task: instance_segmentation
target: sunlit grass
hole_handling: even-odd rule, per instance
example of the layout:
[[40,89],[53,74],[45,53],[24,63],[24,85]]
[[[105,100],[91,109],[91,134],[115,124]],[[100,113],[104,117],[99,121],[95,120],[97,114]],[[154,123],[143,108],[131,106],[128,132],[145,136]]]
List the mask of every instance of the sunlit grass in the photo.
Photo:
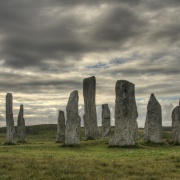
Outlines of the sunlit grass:
[[[5,138],[5,133],[0,133],[0,179],[24,180],[28,179],[51,179],[55,180],[62,179],[97,179],[101,180],[108,179],[152,179],[180,179],[180,146],[171,146],[166,140],[171,138],[171,133],[167,131],[163,133],[163,144],[144,143],[141,139],[135,147],[127,148],[108,148],[108,139],[101,140],[103,139],[88,141],[84,141],[83,138],[79,147],[71,148],[73,147],[63,147],[59,144],[55,143],[56,132],[55,128],[46,128],[39,126],[37,131],[37,128],[28,133],[27,139],[27,144],[19,144],[12,146],[4,146]],[[82,135],[84,135],[83,128],[82,130]],[[140,131],[140,137],[143,132]]]

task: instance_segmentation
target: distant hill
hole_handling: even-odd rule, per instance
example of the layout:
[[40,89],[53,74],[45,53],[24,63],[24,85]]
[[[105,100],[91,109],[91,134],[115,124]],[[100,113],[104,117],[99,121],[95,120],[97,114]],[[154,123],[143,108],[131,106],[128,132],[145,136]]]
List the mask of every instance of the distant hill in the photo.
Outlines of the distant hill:
[[[53,132],[52,131],[56,132],[57,130],[57,125],[55,124],[42,124],[40,125],[26,126],[26,134],[29,135],[35,135],[41,133],[45,131],[49,131]],[[172,128],[167,126],[163,126],[163,131],[171,131]],[[1,129],[0,127],[0,133],[6,133],[6,127],[2,127]],[[138,128],[141,130],[143,130],[143,128]],[[114,129],[114,126],[112,126],[112,129]]]
[[[39,132],[48,131],[57,131],[57,125],[55,124],[41,124],[43,125],[38,125],[26,126],[26,134],[29,135],[33,135],[41,133]],[[2,127],[1,129],[0,127],[0,133],[5,133],[6,131],[6,127]],[[17,128],[16,126],[15,128]]]
[[[163,126],[162,129],[164,131],[171,131],[172,129],[172,127],[170,126]],[[139,130],[143,130],[145,128],[139,128]]]

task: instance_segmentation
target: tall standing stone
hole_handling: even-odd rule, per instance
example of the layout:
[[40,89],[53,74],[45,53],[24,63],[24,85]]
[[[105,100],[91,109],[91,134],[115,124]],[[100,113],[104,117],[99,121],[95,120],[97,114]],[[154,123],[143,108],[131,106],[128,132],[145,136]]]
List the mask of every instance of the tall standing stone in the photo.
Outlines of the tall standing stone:
[[78,113],[78,104],[79,98],[77,89],[70,94],[70,95],[66,109],[67,114],[67,118],[65,132],[65,145],[71,145],[69,146],[79,145],[80,143],[80,129],[81,119]]
[[83,81],[83,87],[84,105],[84,113],[85,111],[84,119],[85,137],[86,140],[95,139],[97,139],[99,136],[99,131],[97,123],[96,105],[95,101],[96,89],[96,80],[94,76],[88,78],[85,78]]
[[105,138],[110,136],[111,125],[110,124],[110,110],[108,106],[108,104],[103,104],[102,107],[102,138]]
[[56,142],[60,143],[64,143],[65,141],[65,119],[64,112],[63,111],[59,111],[58,119],[57,130],[57,135]]
[[144,140],[146,141],[155,142],[153,143],[158,143],[162,142],[162,117],[161,106],[154,95],[155,94],[151,94],[150,99],[147,106],[147,111],[145,124],[144,131]]
[[17,125],[17,135],[19,139],[20,142],[25,142],[25,123],[24,114],[24,110],[23,105],[20,105],[20,108],[18,116]]
[[7,130],[6,141],[7,144],[16,144],[16,137],[14,124],[13,111],[13,98],[11,93],[7,93],[6,98],[6,126]]
[[179,102],[179,106],[176,106],[173,111],[172,114],[172,137],[175,142],[180,143],[180,100]]
[[137,116],[138,118],[137,108],[135,98],[135,91],[134,84],[131,83],[125,80],[117,80],[115,90],[116,92],[115,114],[115,133],[109,143],[110,146],[128,146],[135,145],[137,138],[138,134]]

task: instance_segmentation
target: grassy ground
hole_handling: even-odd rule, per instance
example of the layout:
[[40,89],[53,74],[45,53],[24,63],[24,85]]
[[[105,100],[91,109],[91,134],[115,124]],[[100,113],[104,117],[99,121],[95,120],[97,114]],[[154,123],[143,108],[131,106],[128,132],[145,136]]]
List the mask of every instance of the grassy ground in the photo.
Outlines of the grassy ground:
[[[88,141],[82,141],[80,147],[73,148],[63,147],[59,144],[55,144],[56,130],[56,126],[50,125],[29,127],[27,130],[27,144],[19,144],[12,146],[4,146],[5,138],[5,134],[4,129],[1,129],[0,138],[0,179],[15,180],[38,180],[51,179],[55,180],[64,179],[79,179],[77,180],[85,179],[96,180],[131,179],[135,179],[139,180],[144,179],[154,180],[171,179],[180,179],[180,146],[169,145],[166,139],[170,139],[171,134],[168,130],[163,132],[164,142],[163,144],[159,144],[145,143],[141,140],[139,140],[138,145],[133,148],[108,148],[108,139],[102,140],[103,139]],[[84,133],[82,128],[82,130],[82,136]],[[142,134],[142,130],[138,133]]]

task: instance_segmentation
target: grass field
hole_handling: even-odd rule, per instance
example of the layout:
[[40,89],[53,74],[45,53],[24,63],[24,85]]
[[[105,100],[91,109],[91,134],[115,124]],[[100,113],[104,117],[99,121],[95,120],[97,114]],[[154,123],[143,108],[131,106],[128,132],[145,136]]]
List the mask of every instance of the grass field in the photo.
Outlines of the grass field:
[[[30,180],[28,179],[36,180],[53,179],[51,180],[68,179],[79,179],[77,180],[86,179],[94,180],[133,179],[142,180],[147,179],[151,180],[174,179],[180,179],[180,146],[167,144],[167,139],[171,139],[171,131],[165,131],[163,133],[164,143],[160,144],[145,143],[140,139],[136,147],[122,148],[108,148],[108,139],[103,140],[101,139],[98,140],[84,141],[83,138],[84,133],[82,128],[82,139],[80,147],[76,147],[72,148],[68,147],[63,147],[59,144],[55,143],[56,131],[56,125],[38,125],[40,126],[28,127],[27,130],[27,144],[19,144],[10,146],[4,145],[5,139],[5,129],[0,129],[0,180]],[[141,129],[138,133],[142,134]]]

